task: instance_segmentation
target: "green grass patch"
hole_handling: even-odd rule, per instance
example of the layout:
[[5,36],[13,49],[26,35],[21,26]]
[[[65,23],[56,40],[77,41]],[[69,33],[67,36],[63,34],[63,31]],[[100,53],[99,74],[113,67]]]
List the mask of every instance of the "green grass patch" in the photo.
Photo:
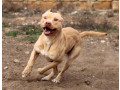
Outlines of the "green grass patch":
[[120,31],[115,27],[109,28],[99,27],[98,26],[97,31],[102,32],[109,32],[118,33]]
[[119,13],[119,10],[113,10],[114,13]]
[[98,27],[97,30],[101,32],[104,31],[105,31],[103,27]]
[[11,26],[7,24],[3,24],[2,27],[3,28],[7,28],[11,27]]
[[4,34],[7,36],[11,36],[16,37],[16,36],[22,34],[20,32],[16,31],[10,31]]
[[21,28],[22,32],[25,32],[26,35],[40,35],[42,33],[42,29],[39,27],[37,27],[33,25],[27,25]]
[[38,37],[36,36],[30,36],[23,38],[22,41],[30,41],[34,42],[37,41]]

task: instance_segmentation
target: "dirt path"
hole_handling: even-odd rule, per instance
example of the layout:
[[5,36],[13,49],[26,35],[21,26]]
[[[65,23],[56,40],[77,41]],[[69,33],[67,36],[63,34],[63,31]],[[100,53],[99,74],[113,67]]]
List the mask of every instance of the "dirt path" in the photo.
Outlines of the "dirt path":
[[[31,76],[23,80],[21,77],[21,74],[27,62],[33,47],[34,43],[31,44],[26,42],[20,42],[15,39],[15,38],[3,36],[3,61],[2,65],[3,73],[3,90],[118,90],[119,84],[119,63],[118,40],[118,34],[116,33],[111,33],[106,37],[95,37],[95,36],[83,38],[82,49],[82,51],[80,55],[71,66],[65,73],[60,84],[55,84],[50,81],[42,81],[39,79],[49,73],[49,71],[47,72],[43,75],[39,75],[36,71],[38,67],[43,67],[47,63],[45,59],[41,56],[36,60]],[[60,70],[62,63],[59,67],[59,71]]]

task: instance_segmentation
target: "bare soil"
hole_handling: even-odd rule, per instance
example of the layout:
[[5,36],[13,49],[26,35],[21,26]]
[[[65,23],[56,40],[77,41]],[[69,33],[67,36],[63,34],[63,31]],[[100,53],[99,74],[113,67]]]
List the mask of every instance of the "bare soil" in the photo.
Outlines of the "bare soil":
[[[3,72],[2,74],[3,90],[118,90],[119,88],[119,38],[118,33],[108,33],[108,36],[103,37],[93,36],[89,36],[82,39],[82,50],[80,56],[75,60],[71,66],[64,74],[61,80],[61,84],[56,84],[50,81],[41,81],[40,79],[44,76],[50,73],[50,71],[49,71],[42,75],[37,74],[37,68],[42,67],[48,64],[47,60],[43,57],[39,56],[35,62],[33,69],[30,76],[25,79],[22,79],[21,74],[26,65],[33,47],[34,43],[25,42],[21,42],[17,39],[18,37],[20,38],[25,36],[19,36],[16,38],[7,36],[5,36],[3,31],[2,44],[3,49],[2,51],[3,55],[2,56],[2,68]],[[64,62],[63,63],[59,65],[59,72]]]

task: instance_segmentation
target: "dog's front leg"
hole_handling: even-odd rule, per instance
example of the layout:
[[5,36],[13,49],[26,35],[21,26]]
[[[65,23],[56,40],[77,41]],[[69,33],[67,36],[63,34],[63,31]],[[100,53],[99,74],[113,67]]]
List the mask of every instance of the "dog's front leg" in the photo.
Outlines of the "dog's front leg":
[[38,53],[33,49],[32,53],[31,54],[30,58],[27,64],[27,65],[22,73],[22,77],[26,77],[29,73],[30,75],[30,73],[32,70],[33,65],[36,58],[38,57],[39,53]]

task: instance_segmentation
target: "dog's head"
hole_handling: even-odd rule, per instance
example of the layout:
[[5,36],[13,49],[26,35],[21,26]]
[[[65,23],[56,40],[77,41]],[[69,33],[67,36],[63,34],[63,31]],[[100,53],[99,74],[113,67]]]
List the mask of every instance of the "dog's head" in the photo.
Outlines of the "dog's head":
[[53,35],[57,33],[61,32],[62,27],[62,23],[63,19],[60,13],[59,12],[55,13],[50,11],[49,9],[48,11],[47,11],[42,15],[41,24],[41,28],[42,28],[45,35],[48,36]]

